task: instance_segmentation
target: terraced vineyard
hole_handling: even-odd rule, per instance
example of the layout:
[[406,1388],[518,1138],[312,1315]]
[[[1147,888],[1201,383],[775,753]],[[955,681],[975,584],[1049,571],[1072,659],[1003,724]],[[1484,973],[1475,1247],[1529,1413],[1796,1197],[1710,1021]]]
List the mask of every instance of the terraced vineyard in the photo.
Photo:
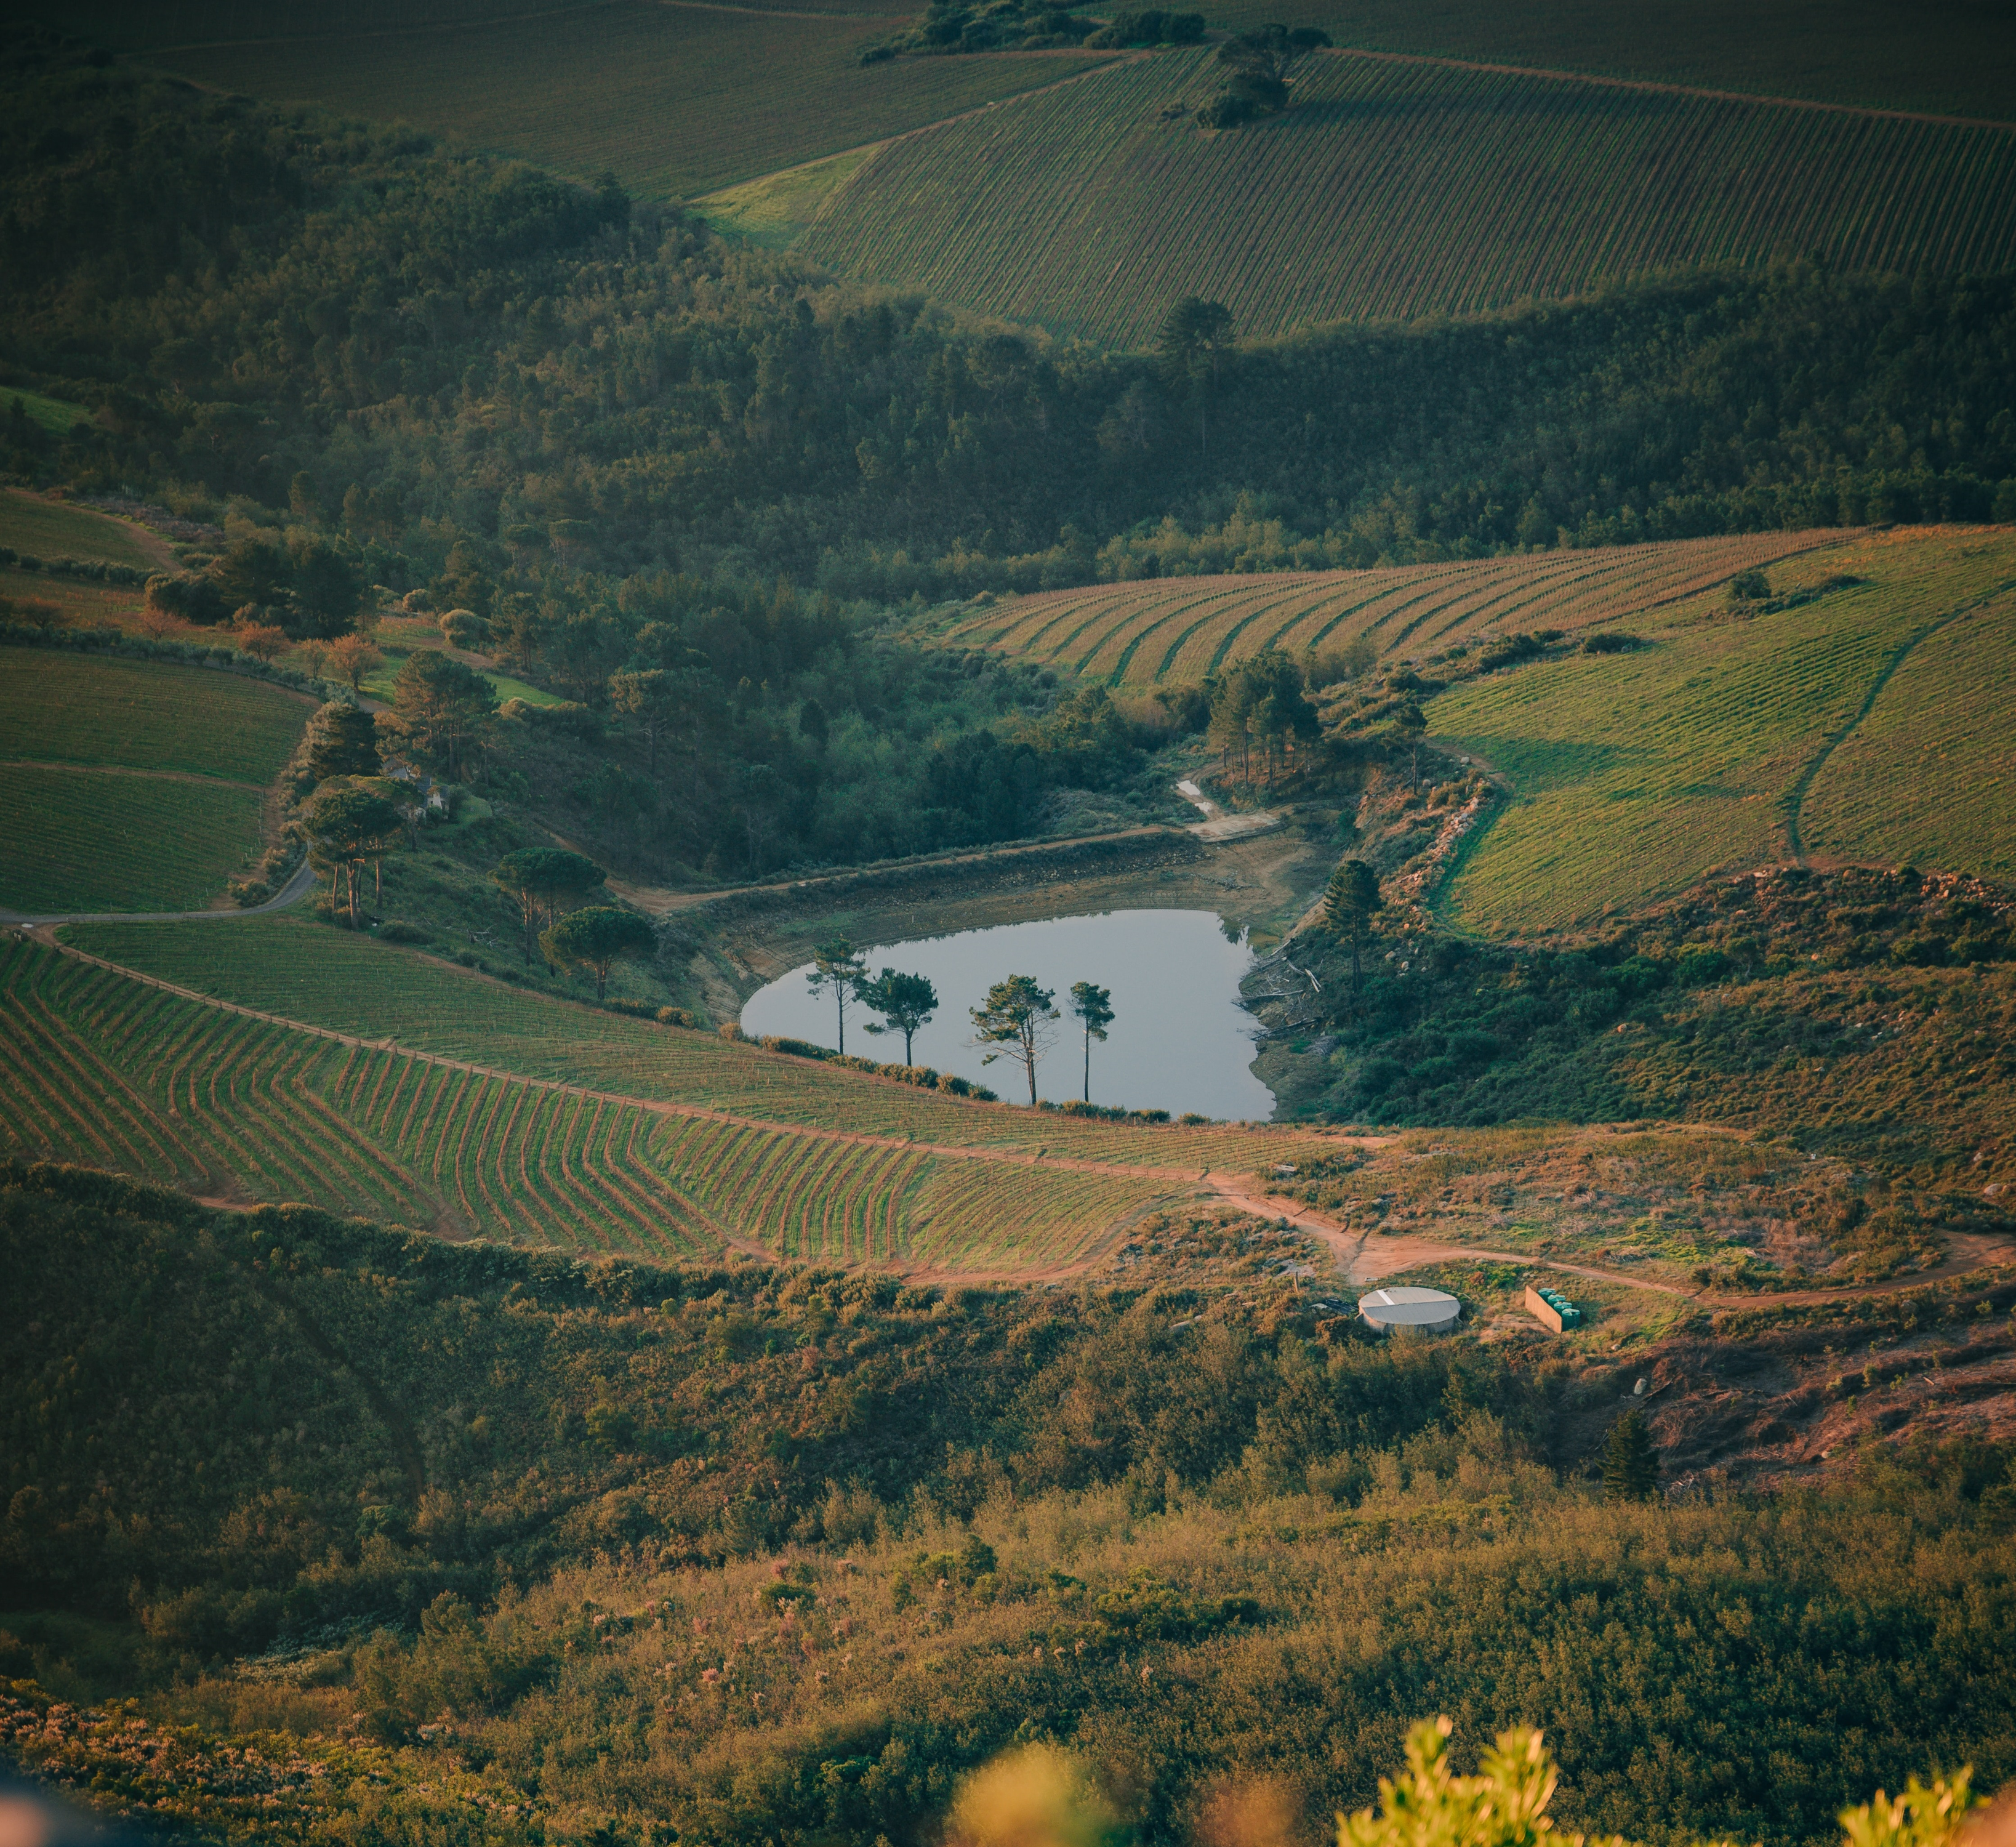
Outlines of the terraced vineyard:
[[[682,200],[916,128],[1107,61],[1113,54],[1059,52],[898,60],[862,67],[859,49],[887,35],[905,7],[884,5],[848,17],[844,6],[770,13],[756,7],[653,5],[646,0],[607,0],[571,10],[561,26],[546,7],[513,18],[435,8],[431,22],[414,21],[408,9],[392,23],[297,18],[293,31],[225,24],[234,10],[200,5],[157,8],[153,22],[131,22],[126,6],[86,8],[124,17],[127,30],[156,41],[148,61],[211,87],[283,102],[314,101],[355,117],[405,123],[590,181],[607,170],[637,194]],[[39,9],[76,31],[76,12],[38,0]],[[178,16],[185,29],[164,31]]]
[[1492,933],[1567,924],[1677,891],[1712,870],[1779,862],[1804,852],[2010,877],[2016,866],[2007,818],[2016,769],[2005,707],[2016,661],[2016,534],[2002,530],[1906,529],[1849,539],[1805,555],[1771,574],[1785,606],[1744,619],[1711,596],[1676,604],[1643,631],[1658,645],[1633,654],[1555,660],[1460,683],[1427,707],[1434,736],[1486,759],[1509,781],[1513,799],[1471,845],[1442,900],[1452,921]]
[[58,911],[199,909],[218,895],[259,841],[265,790],[289,758],[311,704],[271,686],[193,668],[99,658],[37,649],[10,648],[0,653],[0,733],[7,759],[0,762],[0,908],[31,915]]
[[1493,632],[1601,628],[1723,582],[1736,574],[1830,542],[1833,535],[1805,532],[1686,541],[1590,551],[1557,551],[1492,560],[1355,571],[1231,575],[1149,580],[1020,598],[953,626],[938,638],[947,646],[988,648],[1118,687],[1194,680],[1258,651],[1338,649],[1363,636],[1383,655],[1421,657]]
[[1252,1165],[1253,1132],[1231,1125],[1132,1127],[960,1100],[810,1062],[774,1056],[707,1033],[660,1026],[518,989],[434,958],[283,915],[234,921],[227,931],[207,923],[70,926],[63,938],[87,952],[200,993],[340,1033],[381,1042],[391,1030],[405,1049],[540,1078],[788,1125],[846,1125],[851,1132],[941,1144],[1191,1170]]
[[1136,60],[890,142],[832,192],[799,243],[817,261],[993,315],[1042,323],[1122,348],[1146,346],[1172,299],[1197,293],[1229,306],[1241,337],[1268,337],[1316,324],[1477,311],[1698,265],[1758,267],[1789,256],[1818,256],[1841,270],[1993,271],[2016,264],[2016,131],[1369,53],[1317,53],[1302,64],[1294,107],[1280,118],[1205,135],[1186,114],[1217,86],[1208,52]]
[[[861,1127],[878,1103],[928,1106],[932,1100],[874,1082],[743,1053],[745,1063],[845,1089],[847,1132],[703,1114],[304,1031],[187,999],[11,934],[0,941],[0,1137],[12,1154],[98,1165],[196,1190],[267,1201],[301,1201],[466,1237],[660,1257],[747,1245],[793,1257],[971,1271],[1069,1265],[1093,1251],[1136,1208],[1193,1184],[1192,1169],[1037,1165],[993,1150],[934,1148],[903,1131]],[[1131,1132],[1089,1123],[1095,1152],[1103,1131],[1125,1162]],[[1255,1138],[1220,1130],[1217,1143],[1255,1161]],[[1266,1154],[1312,1142],[1301,1134],[1269,1140]],[[1013,1112],[969,1105],[968,1122]],[[1064,1122],[1033,1118],[1053,1144]]]
[[29,916],[66,911],[144,912],[201,909],[221,892],[258,837],[263,794],[257,789],[189,779],[125,776],[113,772],[0,764],[0,906]]

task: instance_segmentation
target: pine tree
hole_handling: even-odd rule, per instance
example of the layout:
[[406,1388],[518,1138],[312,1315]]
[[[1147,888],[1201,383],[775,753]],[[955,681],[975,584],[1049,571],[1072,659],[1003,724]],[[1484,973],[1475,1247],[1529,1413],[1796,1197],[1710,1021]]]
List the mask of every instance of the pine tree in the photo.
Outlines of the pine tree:
[[1361,859],[1353,857],[1343,859],[1333,874],[1323,900],[1323,919],[1328,927],[1351,947],[1352,960],[1352,993],[1356,996],[1361,980],[1360,953],[1363,942],[1370,934],[1372,920],[1383,905],[1377,876],[1370,866]]
[[1613,1501],[1647,1500],[1657,1491],[1659,1464],[1649,1429],[1641,1413],[1633,1410],[1613,1425],[1604,1450],[1602,1469],[1605,1500]]

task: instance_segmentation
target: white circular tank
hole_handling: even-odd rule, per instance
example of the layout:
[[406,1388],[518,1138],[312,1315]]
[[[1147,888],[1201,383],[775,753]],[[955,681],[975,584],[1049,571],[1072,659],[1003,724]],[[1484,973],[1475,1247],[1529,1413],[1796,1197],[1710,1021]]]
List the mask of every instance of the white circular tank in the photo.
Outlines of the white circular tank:
[[1395,1328],[1409,1328],[1427,1333],[1449,1332],[1456,1326],[1461,1310],[1459,1299],[1441,1291],[1420,1287],[1400,1286],[1377,1290],[1359,1299],[1359,1311],[1367,1323],[1382,1331]]

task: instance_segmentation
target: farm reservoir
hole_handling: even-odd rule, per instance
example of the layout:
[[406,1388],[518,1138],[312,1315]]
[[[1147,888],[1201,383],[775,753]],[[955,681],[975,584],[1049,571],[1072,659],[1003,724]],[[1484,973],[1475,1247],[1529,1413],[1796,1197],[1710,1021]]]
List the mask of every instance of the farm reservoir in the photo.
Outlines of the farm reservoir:
[[[1005,1057],[983,1067],[968,1015],[992,984],[1013,974],[1028,974],[1053,992],[1060,1013],[1038,1070],[1039,1096],[1060,1102],[1083,1095],[1084,1032],[1068,1011],[1069,988],[1081,981],[1110,989],[1114,1016],[1106,1042],[1091,1044],[1091,1100],[1109,1106],[1195,1112],[1223,1119],[1265,1119],[1274,1107],[1272,1093],[1251,1071],[1253,1021],[1240,1005],[1239,984],[1254,960],[1244,940],[1229,941],[1215,915],[1204,911],[1146,909],[1021,923],[875,946],[860,952],[872,975],[887,967],[927,976],[940,996],[936,1016],[916,1035],[913,1061],[985,1084],[1012,1102],[1027,1099],[1021,1067]],[[750,999],[740,1015],[743,1030],[837,1045],[834,999],[808,989],[809,963],[772,982]],[[901,1035],[868,1035],[873,1017],[857,1003],[848,1010],[847,1050],[887,1063],[902,1061]]]

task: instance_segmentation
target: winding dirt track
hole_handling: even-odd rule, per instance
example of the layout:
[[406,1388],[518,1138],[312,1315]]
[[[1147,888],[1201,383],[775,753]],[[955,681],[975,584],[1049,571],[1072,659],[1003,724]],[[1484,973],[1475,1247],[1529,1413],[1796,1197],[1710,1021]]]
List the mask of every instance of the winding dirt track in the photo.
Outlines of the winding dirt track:
[[1937,1268],[1866,1284],[1795,1291],[1717,1294],[1597,1266],[1570,1262],[1544,1255],[1449,1243],[1412,1233],[1375,1236],[1370,1230],[1355,1233],[1305,1206],[1270,1196],[1227,1176],[1211,1181],[1222,1197],[1257,1216],[1283,1219],[1320,1238],[1335,1253],[1346,1281],[1353,1284],[1368,1284],[1421,1264],[1454,1262],[1500,1262],[1562,1272],[1694,1302],[1712,1309],[1804,1305],[1903,1292],[1984,1269],[2016,1263],[2016,1249],[2007,1240],[1977,1233],[1956,1233],[1948,1240],[1953,1255]]

